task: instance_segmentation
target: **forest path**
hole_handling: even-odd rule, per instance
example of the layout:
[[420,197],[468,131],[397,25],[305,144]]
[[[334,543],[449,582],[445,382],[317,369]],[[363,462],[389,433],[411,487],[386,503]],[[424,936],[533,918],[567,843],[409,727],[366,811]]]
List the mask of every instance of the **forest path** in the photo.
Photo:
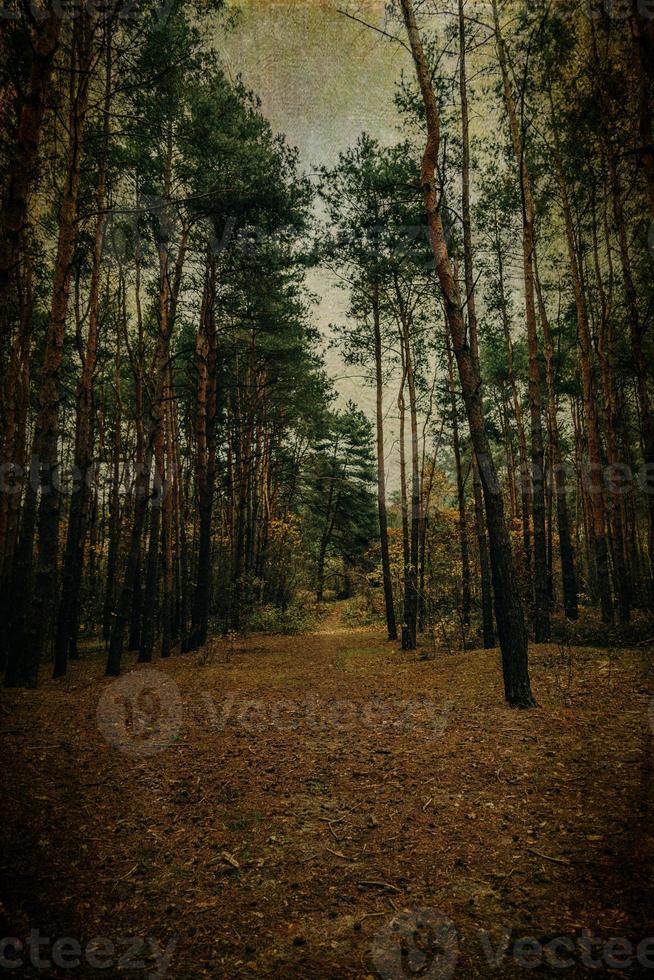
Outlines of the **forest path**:
[[353,627],[345,621],[345,617],[349,608],[351,608],[351,604],[349,600],[333,600],[325,603],[323,607],[324,615],[316,629],[314,635],[341,635],[345,633],[351,633],[357,630],[357,627]]
[[[444,965],[438,977],[532,976],[505,951],[496,972],[488,964],[487,929],[496,948],[506,928],[513,937],[578,937],[581,929],[640,941],[651,927],[652,787],[649,682],[642,653],[574,649],[570,675],[557,647],[534,648],[532,676],[540,707],[529,713],[504,708],[497,652],[474,651],[422,662],[400,652],[377,630],[338,632],[339,610],[324,623],[336,631],[300,636],[215,640],[203,655],[175,657],[112,680],[103,679],[101,656],[76,661],[60,683],[45,679],[39,691],[5,691],[1,716],[6,793],[0,860],[5,881],[3,935],[26,936],[32,927],[51,937],[153,937],[162,945],[175,940],[169,976],[179,980],[212,977],[338,978],[404,975],[398,960],[390,974],[383,959],[396,953],[386,926],[397,911],[428,908],[451,919],[459,945],[454,974]],[[141,970],[120,970],[121,977],[154,976],[152,957]],[[551,976],[585,976],[578,947],[574,966]],[[83,965],[73,976],[108,976]]]

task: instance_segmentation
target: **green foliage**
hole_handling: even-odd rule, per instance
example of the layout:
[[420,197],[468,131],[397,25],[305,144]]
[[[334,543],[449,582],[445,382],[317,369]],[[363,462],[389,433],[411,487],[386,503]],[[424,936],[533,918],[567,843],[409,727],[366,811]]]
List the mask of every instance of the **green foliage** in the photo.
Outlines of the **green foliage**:
[[253,608],[247,618],[246,623],[246,632],[291,635],[312,632],[316,627],[320,618],[320,613],[316,606],[313,595],[305,592],[297,592],[292,598],[288,604],[282,608],[274,604],[269,604]]

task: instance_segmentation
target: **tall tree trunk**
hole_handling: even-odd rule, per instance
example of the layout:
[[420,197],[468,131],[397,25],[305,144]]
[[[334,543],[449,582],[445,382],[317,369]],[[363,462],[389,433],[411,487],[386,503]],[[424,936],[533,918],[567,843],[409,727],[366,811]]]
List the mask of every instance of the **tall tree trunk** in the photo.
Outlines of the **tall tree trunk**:
[[407,374],[406,355],[403,338],[400,334],[400,339],[402,363],[402,376],[398,396],[399,426],[400,497],[400,503],[402,526],[403,562],[403,620],[401,628],[401,643],[403,649],[408,649],[408,625],[406,621],[407,605],[407,597],[411,591],[410,576],[411,550],[409,524],[408,497],[406,467],[406,418],[405,391]]
[[133,614],[141,611],[144,607],[140,578],[142,566],[141,543],[148,513],[148,503],[153,499],[151,514],[159,512],[159,503],[154,499],[161,494],[156,485],[161,476],[161,469],[154,473],[155,486],[151,495],[150,488],[152,465],[162,424],[162,400],[169,355],[168,318],[168,286],[167,263],[160,251],[160,286],[159,323],[152,375],[149,411],[146,436],[142,423],[143,411],[139,404],[142,398],[144,348],[140,312],[139,278],[137,265],[136,301],[139,326],[139,349],[133,364],[135,370],[137,445],[136,476],[134,490],[134,511],[123,578],[114,613],[106,670],[107,676],[116,676],[120,674],[126,627],[131,617],[130,646],[138,639],[138,648],[142,651],[141,622],[135,622]]
[[610,624],[614,618],[606,535],[602,456],[597,409],[593,388],[592,369],[592,343],[577,253],[572,212],[559,146],[551,91],[550,100],[554,138],[554,161],[565,225],[567,248],[575,301],[578,331],[578,342],[584,418],[588,445],[588,478],[590,498],[592,527],[592,542],[603,622]]
[[[62,676],[66,673],[69,650],[74,657],[77,649],[77,611],[82,576],[84,540],[89,507],[91,467],[93,455],[93,412],[94,408],[93,387],[97,359],[101,272],[104,235],[106,223],[106,172],[109,138],[110,103],[112,78],[110,35],[107,31],[103,137],[98,164],[98,183],[96,197],[97,216],[96,221],[88,307],[88,330],[82,362],[82,375],[77,389],[74,461],[75,471],[79,475],[80,483],[78,490],[72,493],[63,566],[61,594],[55,634],[54,655],[54,677]],[[83,346],[81,331],[78,327],[78,347],[81,351]]]
[[175,500],[177,493],[178,476],[173,445],[174,433],[174,411],[172,373],[169,362],[167,370],[167,383],[164,401],[165,471],[162,505],[162,534],[164,565],[162,607],[162,642],[161,655],[163,659],[170,655],[172,642],[174,602],[174,568],[173,517]]
[[30,40],[32,60],[26,94],[21,101],[17,133],[10,157],[6,192],[4,196],[0,220],[0,344],[4,343],[4,335],[7,330],[8,300],[13,276],[18,266],[21,241],[27,220],[29,192],[37,172],[37,165],[44,116],[54,56],[58,47],[62,21],[61,11],[55,8],[51,11],[46,7],[43,17],[35,17],[35,34]]
[[377,493],[381,556],[387,631],[389,641],[394,641],[398,638],[394,604],[390,560],[386,500],[386,484],[383,407],[383,354],[378,283],[373,284],[372,308],[375,360],[377,474]]
[[[41,496],[38,511],[38,545],[33,590],[16,598],[22,607],[17,619],[18,629],[14,637],[11,658],[17,662],[17,684],[30,687],[36,687],[41,658],[49,632],[56,596],[60,503],[58,442],[59,435],[60,376],[63,360],[63,343],[68,310],[72,265],[78,234],[78,203],[83,136],[87,110],[91,60],[93,51],[94,19],[84,14],[74,23],[71,67],[74,77],[71,83],[71,98],[64,192],[59,218],[57,253],[55,261],[50,312],[47,327],[35,445],[40,469]],[[23,543],[31,551],[34,527],[29,521],[24,530],[32,537]]]
[[[601,381],[602,405],[606,451],[611,479],[606,481],[607,507],[611,533],[614,579],[619,619],[623,624],[629,622],[632,602],[631,575],[627,562],[625,539],[626,533],[626,516],[623,487],[618,486],[619,473],[622,469],[618,445],[618,397],[615,378],[615,336],[609,300],[600,263],[595,194],[593,189],[592,204],[592,223],[593,255],[597,290],[599,297],[599,323],[595,330]],[[612,290],[612,260],[609,255],[611,266],[609,285]]]
[[122,411],[121,358],[120,335],[116,342],[114,385],[116,403],[114,423],[112,462],[112,473],[109,512],[109,535],[103,618],[103,638],[108,644],[111,634],[111,620],[116,598],[116,581],[120,536],[120,464],[122,441],[121,427],[122,423]]
[[416,648],[417,640],[419,536],[420,522],[420,487],[416,389],[411,344],[411,315],[408,304],[404,302],[397,279],[395,279],[395,291],[401,330],[401,341],[404,351],[404,373],[409,394],[409,407],[411,442],[411,512],[408,555],[409,561],[405,569],[404,620],[402,636],[402,650],[412,650]]
[[8,369],[6,425],[2,447],[2,488],[0,492],[0,670],[6,667],[14,612],[12,598],[14,593],[12,585],[19,531],[21,508],[21,486],[26,460],[27,421],[30,398],[30,354],[32,342],[32,318],[34,302],[33,261],[27,249],[22,257],[20,270],[17,274],[20,314],[19,325],[12,342]]
[[[470,155],[469,122],[466,64],[466,42],[463,0],[459,0],[458,13],[459,43],[459,77],[462,132],[462,208],[464,247],[464,275],[467,301],[468,329],[472,359],[479,374],[478,335],[476,308],[470,194]],[[479,553],[483,640],[485,649],[495,647],[495,636],[493,618],[492,578],[482,494],[480,471],[475,449],[473,444],[472,453],[473,491],[475,506],[475,519]]]
[[[652,415],[650,393],[650,368],[644,342],[647,322],[640,314],[637,295],[632,272],[627,233],[618,168],[614,153],[609,150],[608,159],[615,229],[618,241],[620,259],[624,288],[632,356],[636,379],[636,387],[642,435],[642,446],[646,472],[651,475],[654,471],[654,419]],[[648,506],[649,530],[650,593],[654,597],[654,496],[648,482],[647,502]]]
[[466,342],[465,324],[458,285],[452,271],[439,208],[436,175],[440,141],[440,116],[411,0],[400,0],[424,107],[427,127],[427,141],[422,161],[421,180],[432,247],[463,392],[473,445],[479,463],[484,495],[491,552],[496,615],[501,647],[505,695],[510,707],[531,708],[535,703],[531,690],[528,668],[528,642],[523,610],[516,578],[508,531],[505,524],[503,499],[498,483],[487,434],[480,389],[481,383],[478,366]]
[[165,479],[165,417],[168,386],[170,348],[170,322],[171,300],[169,268],[169,249],[167,239],[160,239],[157,244],[159,263],[158,341],[160,361],[156,392],[151,404],[151,435],[154,457],[154,488],[150,509],[150,520],[147,565],[143,601],[143,615],[139,654],[139,662],[149,662],[152,658],[158,610],[159,559],[161,544],[161,525],[163,498],[167,490]]
[[520,465],[520,486],[523,547],[525,560],[525,572],[527,579],[527,591],[533,597],[532,550],[531,538],[532,484],[528,455],[527,441],[521,401],[515,373],[513,343],[505,287],[504,259],[498,232],[497,237],[497,260],[500,308],[507,355],[507,369],[509,384],[511,391],[518,443],[518,449]]
[[459,514],[459,537],[462,571],[462,602],[461,621],[464,627],[470,626],[470,571],[465,493],[465,486],[462,468],[461,453],[459,436],[458,413],[454,381],[454,369],[452,351],[448,336],[447,341],[448,371],[448,384],[450,396],[453,447],[455,460],[457,491],[457,498]]
[[519,177],[522,199],[523,225],[522,245],[525,306],[529,357],[529,391],[531,435],[534,557],[534,630],[536,642],[547,643],[551,635],[547,565],[547,544],[545,522],[545,474],[538,336],[537,330],[533,265],[535,210],[530,176],[527,164],[524,134],[521,130],[516,106],[511,86],[505,44],[501,31],[497,4],[497,0],[492,0],[496,47],[502,76],[504,99]]
[[504,286],[504,260],[501,253],[498,239],[498,254],[497,258],[500,290],[500,302],[506,350],[506,361],[518,442],[518,457],[520,461],[520,515],[522,519],[522,545],[525,555],[525,562],[529,593],[533,596],[532,553],[531,542],[531,519],[532,503],[529,458],[527,451],[527,438],[513,360],[513,343]]
[[654,33],[651,22],[651,15],[647,16],[641,6],[641,0],[632,0],[634,10],[629,22],[636,55],[635,63],[637,67],[639,106],[639,130],[641,138],[640,156],[645,175],[650,211],[650,218],[654,221],[654,142],[652,132],[652,112],[650,100],[650,88],[654,81]]
[[198,649],[207,642],[210,589],[211,543],[211,531],[215,477],[217,393],[216,388],[216,368],[217,362],[216,329],[214,309],[215,297],[215,260],[211,254],[207,261],[203,299],[196,342],[197,405],[196,410],[196,481],[198,500],[199,528],[198,560],[193,600],[191,630],[186,646],[190,650]]
[[513,435],[509,422],[510,412],[508,399],[505,386],[502,385],[498,395],[499,407],[505,450],[507,473],[507,486],[509,494],[510,512],[511,522],[517,522],[520,518],[520,508],[518,502],[518,493],[515,475],[517,470],[513,441]]
[[148,662],[152,661],[156,631],[158,610],[160,553],[162,544],[161,533],[163,497],[166,491],[164,476],[165,470],[164,455],[163,394],[166,390],[165,379],[162,386],[162,400],[159,407],[161,415],[156,425],[154,440],[154,466],[153,487],[149,512],[149,533],[145,580],[143,590],[143,604],[138,662]]
[[567,497],[566,475],[561,453],[556,398],[556,383],[554,365],[554,347],[552,333],[539,278],[536,257],[534,252],[534,264],[535,280],[543,339],[546,374],[548,415],[548,433],[550,448],[552,480],[551,492],[555,496],[561,568],[564,609],[567,618],[574,621],[578,619],[578,586],[575,559]]

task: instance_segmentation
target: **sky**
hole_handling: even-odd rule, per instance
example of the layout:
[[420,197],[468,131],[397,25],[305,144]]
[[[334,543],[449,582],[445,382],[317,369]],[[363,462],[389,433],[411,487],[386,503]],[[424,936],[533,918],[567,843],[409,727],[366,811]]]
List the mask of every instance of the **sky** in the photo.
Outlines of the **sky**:
[[[261,98],[261,108],[275,131],[285,133],[289,143],[298,148],[301,167],[306,174],[315,174],[319,166],[336,164],[339,153],[353,145],[364,130],[383,143],[393,143],[399,138],[398,117],[393,100],[396,84],[410,60],[404,47],[338,13],[340,0],[232,0],[231,6],[239,9],[239,23],[234,31],[214,41],[231,76],[241,75],[245,83]],[[313,317],[325,338],[329,338],[329,323],[344,323],[347,297],[322,269],[308,276],[307,285],[320,298]],[[326,353],[329,370],[336,383],[340,404],[351,398],[372,417],[374,406],[374,391],[361,385],[360,369],[345,367],[333,350]],[[384,3],[379,0],[359,0],[358,4],[347,3],[347,9],[374,26],[386,27]],[[389,416],[395,410],[392,395],[385,408]],[[394,440],[394,427],[389,417],[387,436]]]

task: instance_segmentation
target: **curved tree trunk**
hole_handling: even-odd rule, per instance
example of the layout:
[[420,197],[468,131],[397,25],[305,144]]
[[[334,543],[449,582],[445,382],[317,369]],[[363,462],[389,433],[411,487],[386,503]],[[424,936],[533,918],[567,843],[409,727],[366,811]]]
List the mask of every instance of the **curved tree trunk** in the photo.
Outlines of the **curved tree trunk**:
[[496,614],[501,649],[505,694],[508,704],[513,707],[527,708],[535,706],[528,671],[528,642],[523,609],[517,584],[509,535],[505,524],[504,505],[490,449],[483,410],[479,370],[467,344],[464,318],[458,285],[453,275],[439,209],[436,176],[440,139],[440,116],[411,0],[400,0],[424,107],[428,134],[422,165],[421,179],[425,208],[437,272],[444,300],[447,319],[460,377],[473,444],[480,467],[490,542]]

